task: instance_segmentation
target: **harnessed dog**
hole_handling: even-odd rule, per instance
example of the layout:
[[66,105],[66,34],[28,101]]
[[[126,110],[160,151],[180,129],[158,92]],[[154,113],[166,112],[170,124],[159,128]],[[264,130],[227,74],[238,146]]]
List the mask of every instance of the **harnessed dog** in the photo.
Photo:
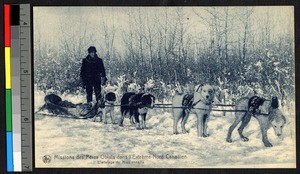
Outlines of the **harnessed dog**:
[[69,113],[69,109],[74,108],[75,108],[83,103],[75,104],[74,103],[64,100],[63,102],[62,98],[55,94],[49,94],[44,97],[45,104],[36,112],[38,112],[46,110],[51,113],[55,115],[73,115],[70,111]]
[[[277,97],[273,97],[272,100],[268,100],[261,98],[257,96],[254,96],[250,98],[245,97],[240,99],[237,103],[236,108],[238,110],[246,110],[246,112],[236,112],[235,116],[235,120],[233,124],[229,128],[227,136],[226,141],[230,143],[232,142],[231,135],[236,126],[242,121],[241,125],[238,129],[239,134],[243,142],[249,141],[249,139],[243,135],[243,131],[250,121],[252,116],[258,120],[260,127],[262,135],[262,141],[266,147],[272,147],[273,145],[269,142],[267,134],[267,130],[272,126],[277,136],[281,136],[283,127],[286,122],[286,118],[279,109],[279,106]],[[268,114],[261,114],[266,113]]]
[[115,93],[111,92],[108,92],[105,96],[104,101],[102,98],[102,100],[99,104],[100,111],[98,111],[98,113],[101,112],[100,115],[98,114],[94,117],[94,121],[96,121],[97,116],[99,115],[100,119],[100,121],[102,121],[102,117],[104,117],[104,119],[103,123],[106,124],[107,124],[107,114],[109,114],[111,119],[111,123],[114,124],[116,124],[114,117],[114,107],[116,99],[116,97]]
[[[139,93],[137,94],[133,92],[129,92],[124,94],[121,99],[121,118],[119,124],[119,126],[123,126],[123,121],[125,116],[129,115],[132,124],[133,122],[133,117],[134,117],[137,130],[138,129],[146,129],[146,116],[149,108],[153,108],[155,103],[155,97],[152,95],[148,93]],[[139,115],[143,116],[142,117],[142,125],[140,125]]]
[[[187,123],[188,118],[191,113],[196,115],[197,117],[197,133],[199,137],[206,137],[210,135],[207,132],[207,119],[209,116],[212,108],[212,104],[214,99],[215,91],[214,87],[210,85],[199,85],[196,89],[192,95],[182,94],[175,95],[173,98],[172,105],[174,108],[172,109],[173,113],[174,120],[173,125],[173,132],[174,134],[178,134],[177,128],[178,122],[181,118],[182,119],[181,124],[183,134],[188,132],[185,127],[186,121]],[[197,108],[201,108],[202,109],[197,109]]]

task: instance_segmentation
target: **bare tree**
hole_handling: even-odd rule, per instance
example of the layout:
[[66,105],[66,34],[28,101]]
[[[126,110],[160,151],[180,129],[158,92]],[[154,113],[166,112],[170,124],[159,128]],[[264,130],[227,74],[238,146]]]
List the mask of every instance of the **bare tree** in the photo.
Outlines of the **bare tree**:
[[111,76],[112,66],[112,59],[115,55],[114,54],[115,50],[114,48],[115,34],[116,30],[115,26],[114,21],[109,21],[110,24],[112,24],[112,26],[108,26],[108,21],[104,22],[103,20],[102,23],[102,27],[104,34],[104,38],[106,54],[105,55],[106,59],[108,62],[108,68],[109,66],[107,73],[110,80]]
[[253,13],[253,7],[246,7],[241,13],[239,16],[237,16],[240,21],[242,25],[242,27],[243,35],[241,36],[242,48],[241,53],[242,51],[241,59],[242,57],[242,62],[244,62],[246,57],[247,51],[247,46],[248,48],[247,42],[248,44],[248,38],[250,33],[250,27],[251,23],[250,18]]

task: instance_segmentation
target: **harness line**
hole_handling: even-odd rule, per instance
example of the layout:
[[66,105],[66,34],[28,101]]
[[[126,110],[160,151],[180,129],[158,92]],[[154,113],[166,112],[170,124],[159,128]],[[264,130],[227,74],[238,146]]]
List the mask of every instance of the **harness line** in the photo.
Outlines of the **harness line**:
[[[204,110],[208,110],[220,112],[248,112],[248,110],[232,110],[216,109],[210,109],[198,108],[194,108],[194,107],[191,109]],[[190,107],[183,107],[185,106],[178,107],[170,106],[172,107],[164,106],[154,106],[154,108],[176,108],[180,109],[184,108],[187,109]],[[108,107],[121,106],[131,106],[129,105],[104,105]],[[259,115],[263,115],[267,116],[270,114],[264,113],[256,113]],[[161,105],[165,105],[166,104],[159,104]],[[166,105],[171,105],[172,104],[168,104]]]

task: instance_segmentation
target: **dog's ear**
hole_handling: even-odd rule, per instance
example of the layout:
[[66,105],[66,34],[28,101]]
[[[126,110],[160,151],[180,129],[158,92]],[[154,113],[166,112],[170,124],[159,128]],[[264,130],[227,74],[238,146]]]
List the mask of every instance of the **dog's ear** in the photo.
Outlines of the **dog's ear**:
[[275,96],[273,97],[272,98],[271,103],[271,107],[275,109],[279,107],[279,102],[277,97]]
[[152,99],[154,103],[155,99],[155,98],[151,93],[150,96]]
[[284,119],[284,124],[288,123],[287,122],[287,121],[284,115],[282,115],[283,121]]
[[198,92],[202,90],[203,84],[198,84],[200,85],[196,86],[196,92]]

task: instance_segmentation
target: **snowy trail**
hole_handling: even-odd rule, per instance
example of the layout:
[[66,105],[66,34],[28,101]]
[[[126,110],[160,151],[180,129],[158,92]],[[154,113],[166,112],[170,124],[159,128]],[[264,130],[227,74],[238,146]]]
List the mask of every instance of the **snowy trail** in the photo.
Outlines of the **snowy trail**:
[[[135,127],[131,126],[128,118],[124,120],[124,127],[110,124],[105,125],[101,122],[93,122],[90,120],[79,120],[39,115],[35,114],[35,137],[36,167],[132,167],[183,168],[188,167],[192,168],[235,167],[295,167],[295,138],[293,122],[284,128],[284,140],[275,136],[273,130],[269,130],[269,138],[275,147],[269,148],[265,148],[263,145],[257,121],[253,118],[248,127],[245,128],[245,135],[249,137],[249,142],[242,142],[239,138],[236,129],[232,136],[234,143],[227,143],[225,140],[228,128],[232,122],[233,116],[229,114],[224,117],[214,113],[215,116],[211,116],[208,125],[208,131],[211,137],[203,138],[197,137],[195,124],[196,120],[194,115],[191,115],[186,127],[191,130],[189,134],[172,135],[172,128],[173,121],[170,113],[151,110],[147,122],[147,126],[151,129],[143,130],[136,130]],[[42,159],[44,155],[49,155],[52,159],[50,163],[44,163]],[[75,158],[85,158],[80,160]],[[118,111],[115,115],[119,116]]]

